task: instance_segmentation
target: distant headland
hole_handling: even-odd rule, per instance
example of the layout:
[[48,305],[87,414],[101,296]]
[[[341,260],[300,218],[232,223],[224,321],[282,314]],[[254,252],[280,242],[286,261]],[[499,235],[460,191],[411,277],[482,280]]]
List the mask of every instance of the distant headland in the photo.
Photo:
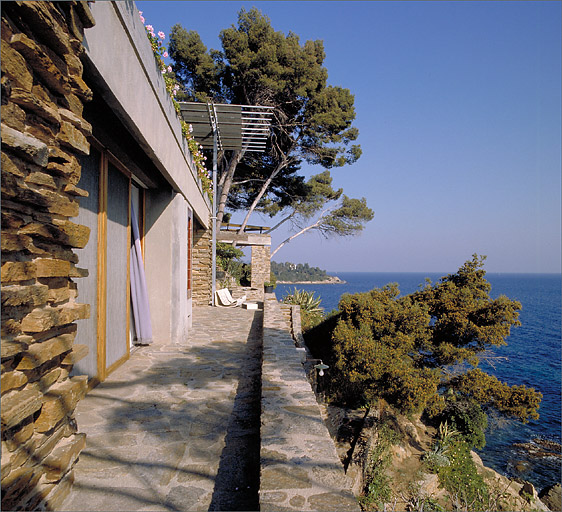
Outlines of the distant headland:
[[279,284],[344,284],[345,282],[338,277],[328,275],[326,271],[316,267],[312,267],[307,263],[299,263],[297,264],[289,262],[279,263],[271,261],[271,270]]
[[315,284],[313,285],[322,284],[346,284],[346,281],[343,280],[336,276],[326,276],[328,277],[322,280],[316,280],[312,281],[308,280],[296,281],[290,281],[278,280],[277,283],[280,284]]

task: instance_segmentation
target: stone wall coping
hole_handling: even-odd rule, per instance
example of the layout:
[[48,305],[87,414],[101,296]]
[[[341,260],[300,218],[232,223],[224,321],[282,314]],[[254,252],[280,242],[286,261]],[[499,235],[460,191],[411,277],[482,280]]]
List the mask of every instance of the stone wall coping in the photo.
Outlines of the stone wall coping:
[[327,428],[322,418],[321,411],[302,364],[302,350],[298,351],[290,333],[290,327],[273,293],[266,293],[264,302],[262,392],[260,510],[318,510],[360,511],[359,505],[351,490],[351,485],[346,476]]

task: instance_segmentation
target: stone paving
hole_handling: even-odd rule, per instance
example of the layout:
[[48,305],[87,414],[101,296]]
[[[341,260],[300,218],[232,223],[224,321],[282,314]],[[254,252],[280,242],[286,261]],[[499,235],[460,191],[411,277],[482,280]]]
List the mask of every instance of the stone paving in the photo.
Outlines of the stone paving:
[[266,294],[264,309],[262,388],[260,510],[290,511],[320,510],[359,511],[359,505],[351,491],[351,482],[347,479],[333,443],[322,417],[320,408],[306,376],[301,359],[302,352],[297,351],[281,307],[272,294]]
[[68,511],[133,511],[236,510],[259,510],[259,437],[261,349],[263,312],[236,308],[193,308],[194,325],[184,345],[153,345],[136,350],[128,361],[88,394],[78,405],[76,415],[79,431],[87,433],[87,443],[75,467],[75,485],[60,510]]

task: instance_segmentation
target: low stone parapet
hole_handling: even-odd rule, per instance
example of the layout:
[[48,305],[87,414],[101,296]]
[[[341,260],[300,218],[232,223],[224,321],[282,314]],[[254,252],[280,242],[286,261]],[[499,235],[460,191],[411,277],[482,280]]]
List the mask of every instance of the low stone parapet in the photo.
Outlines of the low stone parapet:
[[298,352],[290,332],[290,326],[274,295],[265,293],[264,316],[262,385],[260,510],[319,510],[359,511],[359,505],[350,490],[350,483],[345,474],[332,440],[322,418],[319,406],[306,376],[301,359],[302,350]]

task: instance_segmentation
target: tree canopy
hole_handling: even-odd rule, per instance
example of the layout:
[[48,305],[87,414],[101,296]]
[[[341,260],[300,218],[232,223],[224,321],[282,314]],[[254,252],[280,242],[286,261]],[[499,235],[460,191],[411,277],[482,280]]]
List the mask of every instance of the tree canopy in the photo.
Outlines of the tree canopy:
[[383,398],[403,412],[425,411],[435,416],[443,411],[449,403],[462,402],[494,408],[502,413],[525,422],[538,417],[538,409],[542,396],[539,392],[521,385],[509,386],[478,367],[481,358],[489,348],[502,346],[512,327],[519,325],[518,314],[521,304],[504,296],[492,299],[489,294],[491,288],[485,277],[483,266],[485,258],[475,255],[455,273],[444,277],[437,283],[428,282],[420,291],[400,297],[398,285],[392,284],[364,293],[343,296],[340,301],[338,314],[327,322],[327,331],[331,338],[330,349],[322,355],[335,366],[332,381],[333,392],[343,398],[362,397],[363,402],[369,403],[378,398]]
[[[323,64],[325,55],[322,41],[306,41],[303,45],[296,34],[290,32],[286,35],[273,29],[270,20],[257,9],[243,10],[239,12],[237,24],[220,32],[222,50],[207,50],[196,31],[188,31],[178,24],[172,28],[169,50],[176,76],[184,84],[184,92],[177,98],[192,101],[207,101],[270,106],[276,107],[266,154],[252,154],[251,160],[240,150],[221,155],[217,223],[221,223],[231,190],[244,199],[229,202],[231,208],[243,207],[248,209],[242,230],[256,207],[269,198],[279,197],[280,191],[288,187],[288,193],[301,182],[296,174],[302,161],[328,168],[337,167],[355,162],[361,154],[360,146],[351,143],[357,139],[359,130],[351,125],[355,117],[354,98],[348,89],[327,84],[327,71]],[[245,173],[238,180],[234,179],[242,161]]]
[[332,178],[328,170],[318,174],[314,175],[302,186],[302,193],[294,198],[286,207],[278,203],[265,203],[263,210],[271,214],[282,213],[283,217],[279,223],[267,232],[270,233],[289,220],[292,224],[294,233],[278,245],[276,249],[271,252],[272,256],[284,246],[295,238],[311,231],[319,232],[326,237],[335,236],[352,236],[362,231],[366,222],[371,221],[375,214],[367,205],[365,198],[358,199],[350,198],[343,194],[343,189],[333,190],[332,185]]

